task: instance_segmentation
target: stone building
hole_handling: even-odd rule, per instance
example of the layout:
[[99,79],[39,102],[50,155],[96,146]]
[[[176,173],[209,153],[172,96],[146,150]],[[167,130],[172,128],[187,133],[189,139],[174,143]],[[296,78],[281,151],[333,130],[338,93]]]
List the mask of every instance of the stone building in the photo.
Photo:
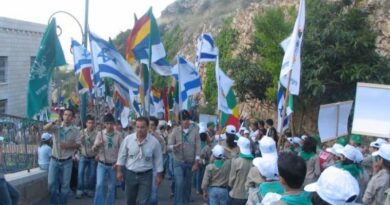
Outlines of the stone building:
[[46,25],[13,19],[2,17],[0,17],[0,114],[2,113],[24,117],[26,114],[27,93],[28,79],[31,65],[33,63],[39,47]]

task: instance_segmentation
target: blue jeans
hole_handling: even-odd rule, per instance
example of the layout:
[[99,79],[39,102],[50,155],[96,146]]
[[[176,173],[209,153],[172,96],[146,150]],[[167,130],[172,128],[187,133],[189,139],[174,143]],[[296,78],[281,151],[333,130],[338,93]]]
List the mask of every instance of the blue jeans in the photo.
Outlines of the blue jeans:
[[211,205],[228,205],[229,203],[229,193],[227,188],[215,187],[209,187],[208,190],[208,204]]
[[146,172],[140,173],[136,173],[126,169],[126,183],[125,188],[126,204],[129,205],[149,205],[151,195],[152,183],[156,183],[152,181],[153,177],[153,173],[152,170]]
[[4,178],[0,178],[0,205],[14,205],[18,204],[19,195],[18,191],[7,182]]
[[191,194],[192,171],[192,167],[193,163],[182,162],[175,160],[174,161],[174,170],[175,190],[175,194],[174,192],[175,197],[174,204],[177,205],[185,205],[189,203]]
[[[94,198],[94,205],[114,205],[115,203],[115,193],[116,177],[116,173],[112,166],[108,166],[101,163],[98,163],[97,169],[95,197]],[[104,187],[106,181],[108,186],[106,197],[104,193]]]
[[72,169],[72,160],[70,159],[62,162],[52,159],[50,161],[48,175],[48,184],[50,199],[50,204],[54,204],[65,205],[67,204],[67,198],[70,191],[70,184]]
[[195,187],[194,187],[198,193],[202,193],[202,191],[201,186],[205,170],[205,165],[201,165],[203,164],[199,165],[199,169],[197,171],[195,175]]
[[94,188],[96,176],[96,162],[94,158],[88,158],[84,156],[80,156],[79,164],[78,169],[77,189],[77,191],[93,191],[95,187]]
[[158,203],[158,187],[156,183],[155,184],[157,173],[154,169],[153,171],[152,188],[151,194],[150,197],[150,205],[157,205]]

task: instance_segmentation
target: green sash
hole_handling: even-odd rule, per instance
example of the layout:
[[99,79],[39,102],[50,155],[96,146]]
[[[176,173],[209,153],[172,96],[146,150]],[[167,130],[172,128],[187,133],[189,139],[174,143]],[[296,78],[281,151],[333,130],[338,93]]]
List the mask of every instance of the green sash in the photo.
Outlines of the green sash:
[[246,155],[241,153],[240,152],[239,157],[246,159],[254,159],[254,156],[252,154],[248,155]]
[[315,156],[316,153],[310,152],[309,153],[302,150],[300,153],[301,158],[305,160],[303,161],[307,161],[314,156]]
[[214,165],[219,169],[223,166],[224,162],[224,160],[214,160]]
[[300,194],[296,195],[286,195],[282,196],[281,201],[282,201],[289,205],[313,205],[310,198],[310,193],[302,191]]
[[279,181],[271,181],[269,182],[264,182],[259,185],[259,192],[262,197],[264,197],[266,194],[270,192],[280,194],[284,194],[284,189],[280,183]]

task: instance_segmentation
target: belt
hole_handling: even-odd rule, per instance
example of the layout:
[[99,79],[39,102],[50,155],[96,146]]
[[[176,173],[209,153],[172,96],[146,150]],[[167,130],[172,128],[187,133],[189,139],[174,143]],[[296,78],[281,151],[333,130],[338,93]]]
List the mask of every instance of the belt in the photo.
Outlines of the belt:
[[99,163],[100,163],[107,166],[112,166],[117,163],[114,162],[112,163],[107,163],[100,160],[99,159]]
[[83,156],[84,158],[89,159],[95,159],[95,156],[89,156],[91,157],[85,156]]
[[229,187],[227,186],[210,186],[210,188],[218,188],[229,189]]
[[152,171],[152,169],[151,169],[144,171],[140,172],[136,172],[129,170],[127,170],[133,174],[138,175],[142,175],[148,173]]
[[53,156],[51,156],[51,158],[57,161],[62,162],[72,159],[72,157],[71,156],[67,158],[63,159],[57,158]]

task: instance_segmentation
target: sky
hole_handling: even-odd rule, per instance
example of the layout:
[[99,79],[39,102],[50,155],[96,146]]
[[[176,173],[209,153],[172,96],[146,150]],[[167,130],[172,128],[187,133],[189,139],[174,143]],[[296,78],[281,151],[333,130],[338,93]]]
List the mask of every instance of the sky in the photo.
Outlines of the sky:
[[[161,11],[165,9],[170,4],[176,0],[89,0],[89,27],[91,31],[104,39],[113,38],[122,31],[132,28],[134,23],[134,13],[139,17],[146,13],[148,9],[152,6],[154,15],[157,19],[161,15]],[[44,24],[48,24],[49,18],[55,11],[65,11],[71,13],[80,23],[84,29],[85,9],[85,1],[81,0],[3,0],[0,9],[0,16]],[[82,35],[77,22],[67,15],[62,13],[59,13],[54,16],[56,18],[57,24],[63,30],[60,39],[68,64],[73,64],[73,58],[70,52],[70,42],[72,37],[81,43],[82,39]]]

